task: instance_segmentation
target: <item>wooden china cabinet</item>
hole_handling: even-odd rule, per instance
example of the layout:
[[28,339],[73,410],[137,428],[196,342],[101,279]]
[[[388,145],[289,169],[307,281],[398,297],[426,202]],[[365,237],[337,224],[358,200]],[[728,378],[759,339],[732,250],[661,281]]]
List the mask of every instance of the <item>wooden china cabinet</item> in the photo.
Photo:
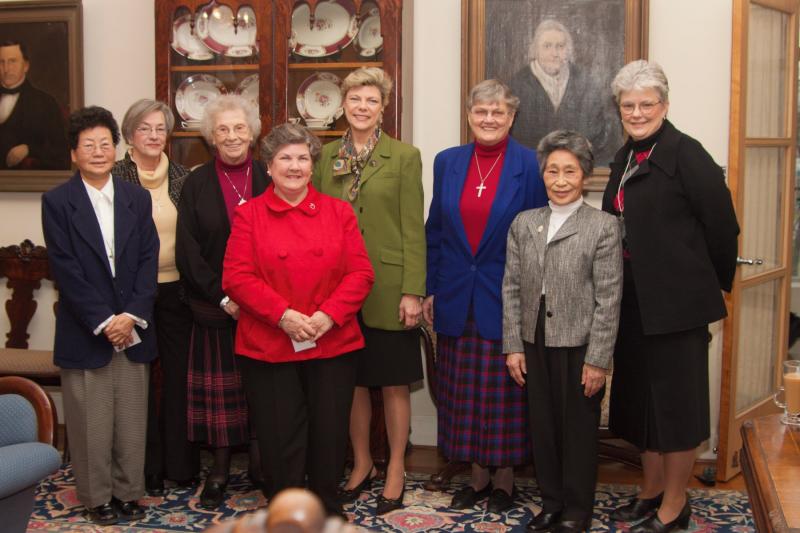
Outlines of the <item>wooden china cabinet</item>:
[[176,126],[170,140],[169,154],[176,161],[191,167],[206,161],[211,156],[196,126],[204,103],[222,93],[239,93],[258,102],[263,136],[274,126],[290,120],[311,126],[324,143],[340,137],[346,129],[346,120],[340,113],[326,113],[325,108],[339,108],[340,96],[336,95],[335,83],[360,66],[376,66],[387,70],[396,85],[384,113],[383,130],[399,139],[401,100],[398,90],[401,85],[401,0],[158,0],[155,4],[156,36],[156,97],[170,104],[175,114]]

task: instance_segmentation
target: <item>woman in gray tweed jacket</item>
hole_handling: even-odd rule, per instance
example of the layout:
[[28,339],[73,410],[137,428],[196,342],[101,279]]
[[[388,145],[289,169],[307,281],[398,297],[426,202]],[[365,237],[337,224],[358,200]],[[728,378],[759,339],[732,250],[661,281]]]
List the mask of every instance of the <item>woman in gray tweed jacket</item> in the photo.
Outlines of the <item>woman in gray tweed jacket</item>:
[[542,510],[527,527],[529,531],[553,530],[565,533],[586,531],[591,523],[597,467],[596,435],[605,388],[605,377],[610,366],[618,324],[622,284],[621,232],[614,217],[584,203],[582,195],[585,178],[591,175],[594,160],[589,141],[579,133],[560,130],[548,134],[538,145],[538,155],[549,201],[549,206],[520,213],[513,222],[508,235],[506,264],[503,285],[503,348],[511,376],[521,386],[527,386],[529,427],[537,479],[543,501]]

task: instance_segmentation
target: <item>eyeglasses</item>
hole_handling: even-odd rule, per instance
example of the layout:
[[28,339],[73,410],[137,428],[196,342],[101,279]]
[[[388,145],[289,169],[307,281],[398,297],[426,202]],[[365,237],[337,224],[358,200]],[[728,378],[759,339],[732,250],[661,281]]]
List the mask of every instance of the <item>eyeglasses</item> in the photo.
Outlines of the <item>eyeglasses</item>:
[[621,112],[625,115],[630,115],[634,113],[637,107],[643,115],[650,115],[661,102],[660,100],[655,102],[645,101],[637,104],[628,102],[620,104],[620,108]]
[[472,115],[481,120],[488,118],[496,120],[500,120],[508,116],[508,111],[493,110],[489,110],[484,108],[477,108],[469,110]]
[[78,147],[80,151],[88,155],[93,153],[99,148],[101,152],[109,152],[114,150],[114,145],[110,142],[101,142],[99,145],[94,143],[88,143],[82,144]]
[[[238,124],[233,127],[233,132],[237,135],[245,135],[250,132],[250,128],[245,124]],[[219,126],[213,130],[215,135],[219,137],[226,137],[230,134],[231,130],[228,126]]]
[[562,177],[568,181],[573,181],[582,178],[582,173],[575,169],[567,168],[562,171],[556,168],[545,169],[544,176],[551,180],[556,180]]
[[149,136],[153,133],[160,137],[164,137],[167,135],[167,131],[165,127],[159,126],[154,128],[150,126],[146,125],[141,125],[136,128],[135,132],[140,135]]

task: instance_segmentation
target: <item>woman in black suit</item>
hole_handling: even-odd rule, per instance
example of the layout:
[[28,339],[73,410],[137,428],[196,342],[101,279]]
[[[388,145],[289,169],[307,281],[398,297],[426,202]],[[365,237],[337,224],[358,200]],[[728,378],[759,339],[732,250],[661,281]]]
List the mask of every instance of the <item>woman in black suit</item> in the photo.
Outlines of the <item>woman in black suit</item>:
[[[269,183],[265,168],[260,162],[252,159],[252,148],[261,129],[257,110],[243,97],[225,94],[207,105],[201,124],[201,132],[216,157],[192,171],[187,177],[179,204],[176,241],[176,262],[187,291],[188,300],[194,319],[188,365],[188,436],[190,441],[208,444],[214,450],[214,462],[200,497],[201,507],[215,509],[222,502],[228,479],[231,447],[248,442],[250,438],[247,406],[240,373],[234,354],[234,333],[239,311],[237,303],[224,294],[222,287],[222,265],[235,208],[261,194]],[[261,479],[257,445],[254,439],[251,445],[250,477],[255,483]]]
[[630,530],[634,533],[663,532],[688,526],[691,511],[686,492],[698,446],[709,437],[708,324],[727,316],[721,290],[730,291],[736,265],[738,225],[722,170],[699,142],[677,130],[666,118],[668,107],[668,80],[659,65],[639,59],[622,68],[611,84],[628,140],[616,154],[603,200],[603,209],[619,217],[623,237],[624,279],[619,332],[614,355],[614,378],[611,389],[610,426],[613,432],[640,448],[644,477],[640,493],[632,502],[614,511],[612,519],[631,522],[653,515]]

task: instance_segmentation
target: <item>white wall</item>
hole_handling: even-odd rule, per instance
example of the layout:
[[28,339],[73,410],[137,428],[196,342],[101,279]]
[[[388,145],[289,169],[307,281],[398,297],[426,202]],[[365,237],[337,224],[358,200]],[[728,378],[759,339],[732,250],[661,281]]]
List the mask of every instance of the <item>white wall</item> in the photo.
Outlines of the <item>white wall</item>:
[[[728,111],[730,70],[731,4],[728,0],[650,0],[650,58],[660,62],[669,76],[671,87],[669,116],[677,126],[700,140],[721,165],[727,162]],[[416,0],[412,14],[414,41],[412,45],[413,57],[404,56],[404,68],[412,81],[412,95],[406,95],[412,115],[412,141],[422,151],[426,197],[429,204],[432,182],[432,161],[437,151],[458,144],[461,114],[460,101],[460,34],[461,0]],[[120,121],[128,105],[138,98],[154,96],[154,18],[153,0],[83,0],[84,38],[85,103],[107,106]],[[41,195],[34,193],[0,193],[0,245],[17,243],[26,237],[43,244],[39,215]],[[425,389],[412,394],[412,442],[420,444],[435,444],[435,410]],[[32,348],[49,348],[52,343],[52,314],[42,312],[52,300],[52,288],[44,287],[39,296],[43,301],[32,328]],[[720,344],[717,330],[712,348],[712,429],[716,432]],[[7,332],[8,324],[4,313],[0,313],[0,331]],[[1,288],[0,299],[4,301],[9,295]]]

